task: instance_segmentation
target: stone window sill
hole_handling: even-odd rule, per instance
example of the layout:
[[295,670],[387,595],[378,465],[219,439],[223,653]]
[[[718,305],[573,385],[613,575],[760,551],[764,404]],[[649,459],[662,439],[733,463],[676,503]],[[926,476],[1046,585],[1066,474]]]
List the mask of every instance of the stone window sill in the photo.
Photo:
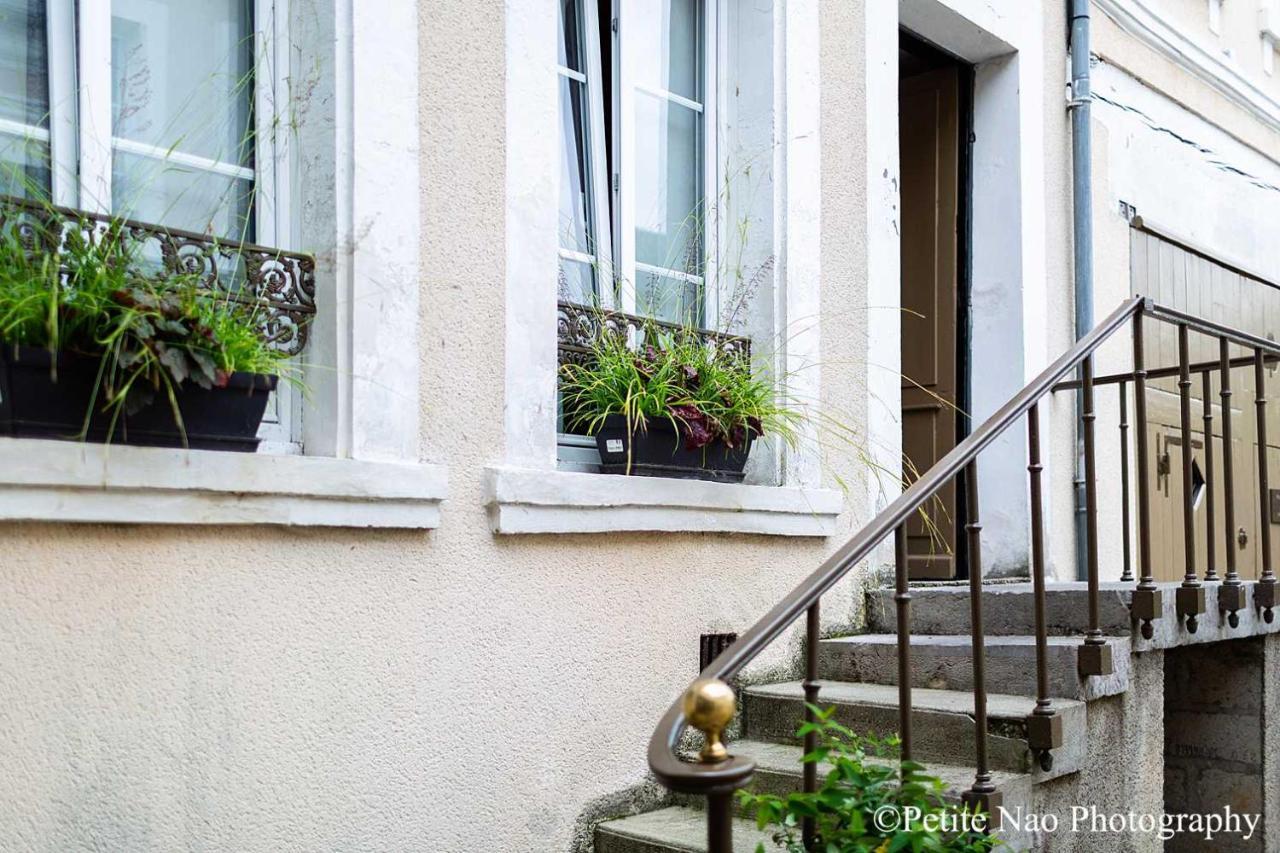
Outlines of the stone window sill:
[[439,526],[440,506],[448,490],[444,466],[313,457],[182,450],[23,439],[0,439],[0,520],[160,524],[269,525],[370,528],[430,529]]
[[599,533],[634,531],[735,533],[803,537],[825,537],[833,534],[844,501],[841,491],[620,476],[550,470],[497,467],[486,469],[486,497],[492,529],[498,534]]

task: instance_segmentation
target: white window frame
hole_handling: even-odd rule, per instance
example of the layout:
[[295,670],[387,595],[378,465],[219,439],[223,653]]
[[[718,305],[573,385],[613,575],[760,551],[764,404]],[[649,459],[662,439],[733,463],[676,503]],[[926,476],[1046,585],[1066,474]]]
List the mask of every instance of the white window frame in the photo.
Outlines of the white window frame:
[[[791,536],[826,536],[838,530],[844,496],[837,490],[822,488],[821,453],[815,441],[784,458],[776,485],[732,484],[616,476],[560,470],[554,401],[558,369],[557,326],[559,187],[562,151],[559,136],[547,133],[558,117],[556,10],[554,4],[507,4],[505,140],[506,145],[503,444],[498,461],[486,467],[486,500],[493,532],[501,534],[614,533],[628,531],[748,532]],[[811,369],[820,351],[818,315],[821,268],[818,243],[821,232],[819,61],[813,47],[819,32],[819,5],[805,0],[770,9],[773,57],[771,167],[774,176],[770,244],[778,257],[772,281],[779,316],[769,320],[774,329],[788,329],[786,351],[778,353],[780,374],[796,377],[787,387],[800,400],[821,400],[820,371]],[[727,5],[719,26],[731,26],[738,7]],[[718,89],[730,89],[733,69],[728,63]],[[720,114],[729,115],[728,100],[721,91]],[[721,140],[732,151],[732,134]]]
[[[715,268],[720,237],[718,222],[705,222],[702,235],[703,276],[638,263],[635,256],[635,146],[630,143],[636,130],[634,109],[635,89],[698,111],[702,122],[703,189],[702,204],[704,215],[714,213],[722,171],[719,154],[718,104],[720,97],[718,65],[723,52],[718,27],[720,0],[702,0],[702,103],[695,102],[669,91],[633,85],[635,49],[626,49],[625,0],[613,0],[610,27],[612,42],[612,133],[604,133],[600,32],[597,7],[593,0],[578,0],[583,29],[581,40],[586,76],[558,64],[558,75],[587,83],[590,121],[587,154],[592,177],[592,212],[597,248],[595,257],[558,247],[560,258],[596,264],[596,295],[600,308],[638,314],[635,287],[637,271],[690,281],[700,287],[705,327],[714,328],[721,304],[718,289],[705,283],[718,281]],[[562,432],[557,437],[560,468],[589,472],[597,469],[599,458],[594,438]],[[613,140],[615,172],[608,176],[606,136]],[[615,276],[614,258],[618,259]]]
[[647,94],[698,111],[702,118],[703,146],[703,211],[706,216],[715,211],[721,172],[719,160],[717,106],[720,97],[718,68],[721,55],[718,27],[719,0],[701,0],[703,29],[702,38],[703,80],[701,104],[671,92],[635,83],[635,49],[628,50],[625,41],[628,26],[625,11],[626,0],[613,0],[613,54],[614,64],[613,85],[615,162],[619,169],[615,174],[613,205],[615,216],[613,237],[618,265],[619,295],[616,308],[627,313],[637,314],[635,287],[638,273],[654,273],[667,277],[685,280],[700,286],[703,304],[704,327],[714,328],[714,319],[718,317],[719,297],[715,287],[705,283],[718,281],[714,267],[719,237],[716,223],[705,223],[702,234],[703,276],[641,263],[636,260],[635,236],[636,216],[634,201],[636,148],[632,141],[635,135],[635,92],[638,87]]
[[[296,3],[288,18],[291,45],[271,76],[279,83],[290,64],[295,76],[289,106],[298,121],[283,122],[291,138],[294,195],[309,203],[294,205],[289,221],[298,245],[316,251],[316,313],[302,367],[309,391],[304,429],[306,455],[249,454],[22,439],[0,440],[0,520],[197,525],[215,524],[427,529],[440,525],[440,504],[448,495],[446,467],[423,460],[444,454],[423,437],[421,413],[421,162],[419,4],[414,0],[380,0],[377,15],[352,15],[349,2],[321,15]],[[50,41],[75,54],[75,19],[55,16],[49,25],[64,35]],[[73,80],[65,82],[73,116],[77,99]],[[547,120],[536,125],[551,152]],[[72,170],[78,138],[71,127]],[[278,34],[286,16],[280,12],[273,28]],[[548,318],[554,318],[554,303],[546,303]]]
[[585,85],[587,106],[587,142],[586,155],[589,159],[592,238],[595,242],[594,255],[558,246],[561,259],[592,265],[597,297],[602,307],[612,308],[613,304],[613,249],[609,199],[609,181],[604,121],[600,33],[597,6],[594,0],[579,0],[578,5],[582,20],[564,24],[580,27],[579,45],[583,58],[584,71],[576,71],[562,65],[556,66],[559,76]]
[[[55,204],[101,213],[112,213],[112,157],[115,150],[254,182],[254,243],[288,251],[297,243],[291,199],[293,160],[287,123],[273,120],[280,110],[287,109],[289,93],[289,0],[255,0],[253,9],[255,152],[253,169],[112,136],[111,3],[107,0],[78,3],[74,0],[47,0],[46,17],[49,94],[49,128],[22,128],[30,137],[50,144],[51,177],[50,198]],[[262,453],[302,453],[302,395],[286,381],[274,395],[260,431]]]

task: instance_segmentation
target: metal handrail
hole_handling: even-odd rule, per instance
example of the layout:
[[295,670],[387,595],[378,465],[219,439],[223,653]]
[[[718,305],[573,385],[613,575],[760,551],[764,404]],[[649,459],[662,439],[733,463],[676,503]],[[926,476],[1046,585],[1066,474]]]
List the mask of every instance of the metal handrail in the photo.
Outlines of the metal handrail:
[[[690,687],[705,679],[730,680],[855,567],[996,439],[1136,314],[1153,312],[1154,302],[1133,296],[1078,341],[933,466],[861,530],[713,661]],[[680,698],[663,715],[651,738],[648,749],[648,764],[660,782],[674,791],[698,794],[725,794],[744,784],[755,770],[751,761],[737,756],[715,764],[698,764],[682,761],[677,751],[687,723]]]

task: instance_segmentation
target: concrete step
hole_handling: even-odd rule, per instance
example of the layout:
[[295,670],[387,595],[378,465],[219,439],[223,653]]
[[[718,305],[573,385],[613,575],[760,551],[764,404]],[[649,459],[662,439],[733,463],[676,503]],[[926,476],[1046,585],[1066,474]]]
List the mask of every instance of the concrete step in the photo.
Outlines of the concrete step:
[[[865,634],[822,640],[819,649],[819,670],[823,677],[838,681],[897,684],[897,639],[895,634]],[[1077,651],[1082,641],[1078,637],[1048,637],[1047,646],[1050,696],[1085,700],[1124,693],[1129,686],[1130,642],[1127,637],[1106,639],[1112,650],[1114,672],[1109,676],[1081,678],[1078,673]],[[968,635],[912,635],[911,640],[911,685],[915,687],[965,691],[973,689],[972,644]],[[986,641],[987,684],[1003,693],[1035,696],[1036,691],[1035,639],[1031,636],[987,636]]]
[[[988,696],[988,752],[992,769],[1031,774],[1033,781],[1042,781],[1078,771],[1083,764],[1086,748],[1086,704],[1074,699],[1053,699],[1053,706],[1063,721],[1064,746],[1054,751],[1053,767],[1048,772],[1040,769],[1026,743],[1026,717],[1034,706],[1034,698],[994,693]],[[975,758],[972,693],[924,688],[913,690],[913,756],[923,763],[973,767]],[[823,681],[817,703],[823,707],[836,706],[835,719],[857,733],[885,737],[898,732],[897,688],[889,685]],[[802,683],[797,681],[746,688],[743,695],[745,730],[751,740],[796,744],[795,733],[804,716]]]
[[[757,767],[749,788],[759,793],[768,793],[783,796],[800,790],[802,786],[802,763],[803,749],[798,745],[743,739],[729,744],[731,754],[750,758]],[[945,797],[958,803],[961,793],[973,785],[974,768],[937,764],[928,764],[925,773],[941,780],[946,788]],[[994,771],[993,780],[1006,797],[1006,809],[1011,797],[1030,808],[1031,780],[1030,775],[1003,771]],[[831,767],[825,763],[818,768],[823,777]],[[893,764],[892,758],[882,761],[887,764]]]
[[[963,583],[912,587],[911,615],[912,633],[928,635],[967,635],[970,630],[969,598],[967,584]],[[1034,635],[1034,601],[1031,583],[991,583],[983,587],[984,628],[988,636]],[[1054,635],[1080,635],[1087,629],[1088,610],[1087,587],[1083,582],[1049,584],[1046,593],[1046,621],[1048,633]],[[1105,636],[1127,636],[1133,631],[1128,606],[1133,584],[1102,583],[1099,597],[1100,627]],[[896,630],[896,616],[892,589],[879,589],[868,593],[868,632],[893,634]]]
[[[595,853],[704,853],[707,849],[707,817],[705,811],[685,804],[601,823],[595,831]],[[764,842],[766,850],[776,850],[768,833],[757,830],[753,821],[734,819],[733,838],[734,853],[754,853],[758,843]]]
[[[681,797],[681,805],[646,814],[604,823],[596,831],[596,850],[602,853],[656,853],[662,851],[705,851],[706,824],[703,797]],[[732,754],[750,758],[757,768],[748,789],[756,792],[785,796],[802,788],[802,750],[799,746],[750,740],[737,740],[728,745]],[[1031,775],[995,770],[992,779],[1003,796],[1004,809],[1013,812],[1020,807],[1026,813],[1033,808]],[[972,768],[933,764],[924,772],[944,782],[946,799],[957,803],[962,792],[972,785],[974,772]],[[735,850],[754,851],[756,842],[766,841],[766,850],[780,849],[769,843],[769,832],[758,832],[752,817],[740,811],[734,828]],[[1033,839],[1014,833],[1011,827],[1005,827],[1000,836],[1011,851],[1029,848]],[[829,766],[825,764],[819,767],[824,776]]]

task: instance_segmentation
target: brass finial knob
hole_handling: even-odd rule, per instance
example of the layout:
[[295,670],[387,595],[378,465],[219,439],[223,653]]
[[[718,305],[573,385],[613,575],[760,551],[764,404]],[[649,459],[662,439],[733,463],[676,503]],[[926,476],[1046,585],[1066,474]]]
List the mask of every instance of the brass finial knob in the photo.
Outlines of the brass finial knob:
[[683,711],[690,724],[705,735],[705,743],[698,758],[704,763],[716,763],[724,761],[730,756],[720,736],[735,714],[736,702],[733,690],[724,682],[717,679],[700,679],[690,686],[683,697]]

